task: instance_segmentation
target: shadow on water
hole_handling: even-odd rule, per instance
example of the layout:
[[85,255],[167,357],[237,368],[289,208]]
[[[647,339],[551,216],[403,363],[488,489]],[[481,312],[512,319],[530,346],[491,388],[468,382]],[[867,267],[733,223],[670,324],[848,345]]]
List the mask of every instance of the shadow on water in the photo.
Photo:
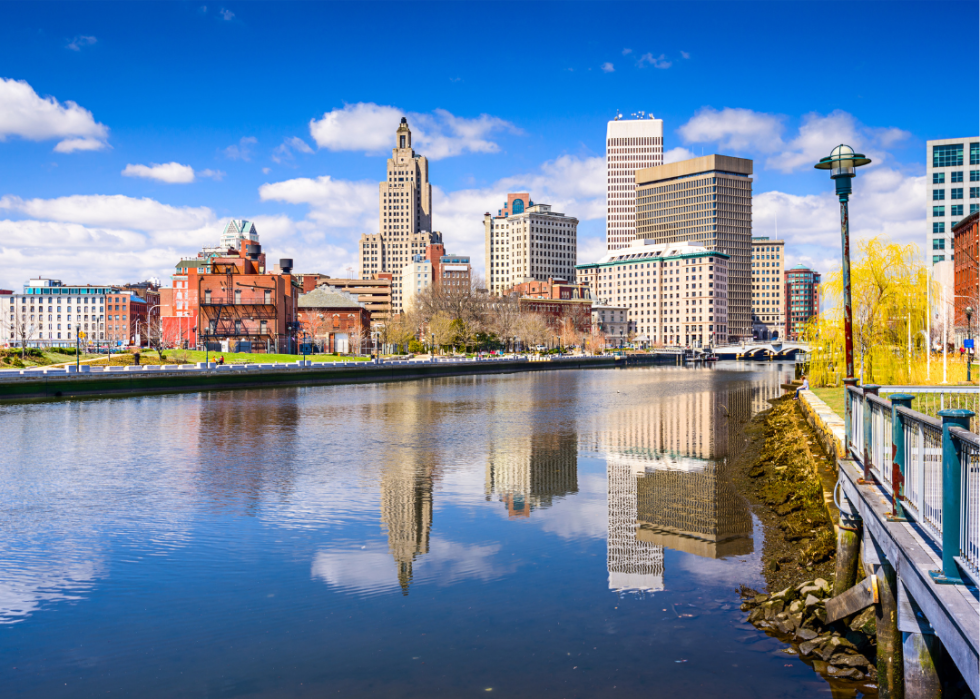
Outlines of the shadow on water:
[[9,437],[0,473],[0,680],[5,696],[62,697],[121,695],[454,697],[498,693],[516,697],[660,696],[793,697],[831,696],[831,689],[781,644],[748,625],[738,607],[738,584],[760,585],[760,528],[729,479],[728,464],[744,443],[743,425],[777,393],[789,367],[720,366],[716,369],[651,368],[445,379],[393,384],[254,390],[0,407],[0,426]]

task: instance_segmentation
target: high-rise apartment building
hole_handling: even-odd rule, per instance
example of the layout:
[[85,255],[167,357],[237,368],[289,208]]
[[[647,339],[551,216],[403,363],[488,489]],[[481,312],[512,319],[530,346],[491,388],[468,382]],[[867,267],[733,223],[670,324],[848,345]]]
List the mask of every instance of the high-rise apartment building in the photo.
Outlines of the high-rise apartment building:
[[491,293],[499,295],[516,284],[529,280],[559,279],[574,282],[577,256],[577,229],[578,219],[552,210],[550,205],[532,203],[529,193],[510,193],[506,202],[495,217],[489,213],[484,214],[486,269],[488,289]]
[[752,160],[721,155],[710,155],[636,171],[637,201],[637,239],[644,239],[661,244],[682,244],[687,242],[729,255],[728,313],[727,328],[730,342],[752,338],[751,308]]
[[[135,320],[129,311],[119,312],[120,306],[132,296],[113,286],[65,285],[60,280],[37,278],[28,281],[23,288],[23,293],[0,293],[0,343],[15,346],[74,346],[79,339],[84,343],[104,342],[108,340],[129,341],[132,337],[129,329],[135,329]],[[112,314],[106,322],[106,299],[112,299],[114,305],[108,306]],[[145,319],[145,302],[141,307]]]
[[427,158],[416,153],[412,147],[412,133],[404,116],[395,134],[396,142],[387,164],[387,179],[379,184],[379,233],[362,235],[359,248],[360,278],[370,278],[372,274],[389,273],[393,276],[392,311],[397,314],[404,308],[399,290],[401,271],[415,256],[424,254],[428,245],[441,242],[441,234],[431,232],[432,200]]
[[415,255],[410,263],[406,264],[401,271],[401,295],[404,311],[412,310],[417,296],[429,290],[433,284],[433,267],[432,262],[421,255]]
[[820,274],[799,264],[785,273],[785,289],[784,294],[786,301],[784,338],[791,340],[798,340],[803,338],[806,323],[814,316],[819,313],[819,294]]
[[772,240],[768,237],[752,237],[752,330],[754,339],[767,340],[781,338],[785,328],[784,303],[784,240]]
[[728,338],[728,312],[729,256],[694,244],[656,244],[648,240],[637,240],[629,247],[609,253],[596,263],[579,265],[578,276],[590,289],[593,297],[604,303],[627,307],[628,339],[642,345],[668,345],[699,346],[724,344]]
[[606,154],[607,184],[607,250],[613,251],[631,244],[636,235],[635,184],[635,174],[637,170],[663,164],[663,121],[651,117],[646,119],[625,120],[618,118],[607,123]]
[[928,185],[927,206],[928,225],[930,230],[927,234],[926,251],[931,257],[933,264],[953,259],[953,225],[971,213],[980,210],[980,137],[927,140],[927,181]]

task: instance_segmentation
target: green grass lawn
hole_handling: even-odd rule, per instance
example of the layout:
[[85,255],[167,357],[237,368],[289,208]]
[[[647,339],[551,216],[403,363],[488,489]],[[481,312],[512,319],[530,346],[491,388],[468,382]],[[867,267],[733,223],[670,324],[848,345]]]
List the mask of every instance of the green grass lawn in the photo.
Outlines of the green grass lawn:
[[844,396],[844,387],[827,387],[825,388],[815,388],[811,390],[816,396],[825,402],[838,416],[843,418],[845,413]]
[[[208,352],[209,361],[216,361],[218,357],[224,357],[225,364],[262,363],[294,363],[304,357],[302,355],[280,354]],[[359,357],[324,354],[306,355],[307,360],[318,362],[332,362],[367,361],[368,357]],[[191,363],[205,362],[205,351],[165,351],[164,355],[170,358],[180,357]],[[156,352],[152,351],[142,352],[142,357],[150,359],[156,359]]]

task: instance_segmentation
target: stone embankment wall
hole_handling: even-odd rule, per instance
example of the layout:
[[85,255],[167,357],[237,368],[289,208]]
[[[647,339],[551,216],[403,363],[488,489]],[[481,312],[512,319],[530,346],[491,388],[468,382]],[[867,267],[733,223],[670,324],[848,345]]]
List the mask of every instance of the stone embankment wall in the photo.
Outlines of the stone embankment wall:
[[809,390],[802,390],[800,394],[800,406],[804,416],[810,426],[814,431],[826,454],[830,457],[835,459],[846,458],[845,445],[845,424],[843,418],[835,413],[828,405]]

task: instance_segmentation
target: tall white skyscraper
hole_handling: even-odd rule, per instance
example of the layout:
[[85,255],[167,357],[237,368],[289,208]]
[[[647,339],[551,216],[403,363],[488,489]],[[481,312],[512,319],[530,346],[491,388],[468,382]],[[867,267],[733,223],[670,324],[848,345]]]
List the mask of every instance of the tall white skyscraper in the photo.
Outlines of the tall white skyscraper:
[[607,124],[606,154],[607,178],[607,251],[614,251],[630,245],[635,238],[636,230],[635,201],[635,170],[663,164],[663,121],[648,114],[646,118],[629,120],[618,117]]

